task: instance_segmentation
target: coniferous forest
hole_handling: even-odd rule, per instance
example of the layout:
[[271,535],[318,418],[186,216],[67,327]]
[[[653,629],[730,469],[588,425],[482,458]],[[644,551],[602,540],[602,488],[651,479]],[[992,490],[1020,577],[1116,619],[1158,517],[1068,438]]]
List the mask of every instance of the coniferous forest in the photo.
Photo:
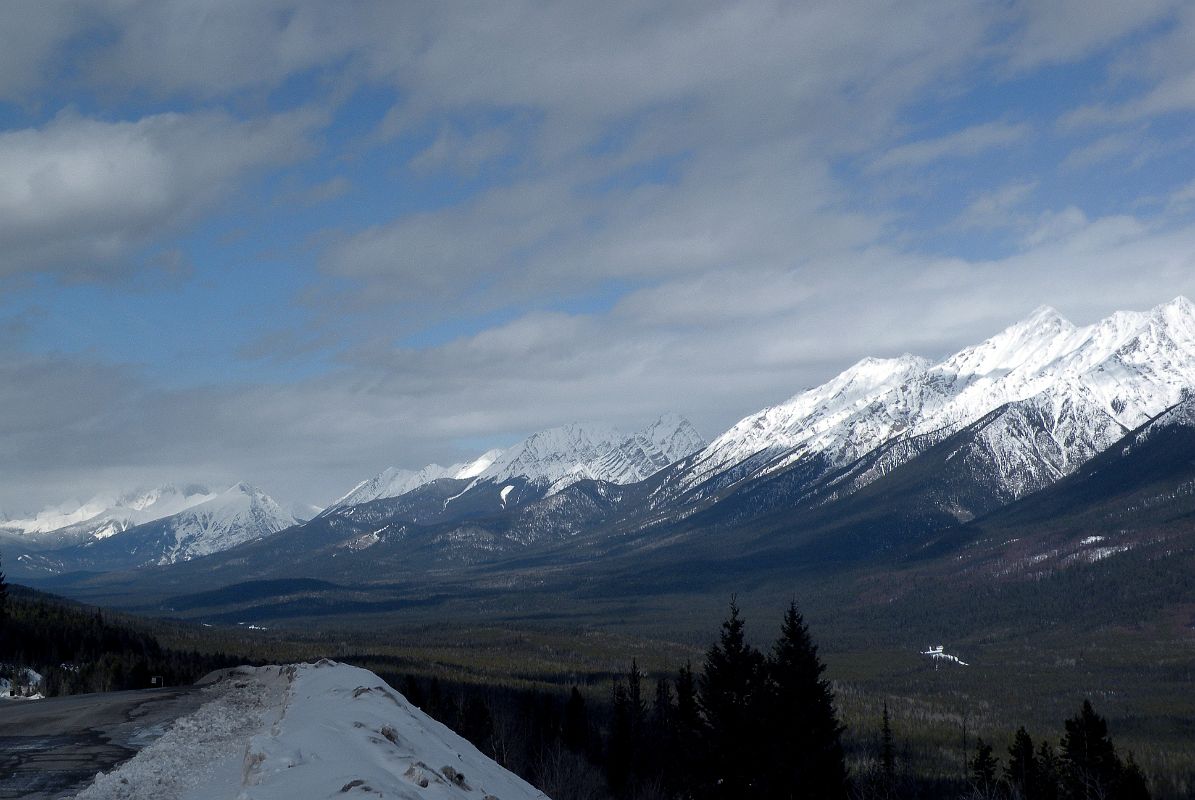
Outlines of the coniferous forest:
[[[1107,724],[1088,701],[1065,725],[1057,745],[1046,737],[1035,740],[1022,726],[1007,744],[975,740],[968,774],[952,781],[926,780],[903,767],[885,705],[878,740],[848,755],[831,685],[810,632],[795,602],[786,609],[774,643],[765,652],[748,643],[743,616],[733,600],[718,635],[699,664],[683,663],[671,674],[647,675],[633,659],[624,674],[614,677],[608,695],[595,697],[589,687],[572,686],[558,691],[448,681],[378,668],[374,655],[343,659],[372,667],[416,704],[557,800],[719,800],[735,798],[852,798],[856,800],[945,797],[972,800],[1145,800],[1150,797],[1148,780],[1131,755],[1117,751]],[[10,592],[0,573],[0,661],[6,670],[30,666],[43,676],[41,691],[48,696],[149,687],[153,676],[169,686],[190,683],[212,670],[255,660],[246,655],[167,649],[151,634],[122,618],[110,619],[101,611],[21,589]]]

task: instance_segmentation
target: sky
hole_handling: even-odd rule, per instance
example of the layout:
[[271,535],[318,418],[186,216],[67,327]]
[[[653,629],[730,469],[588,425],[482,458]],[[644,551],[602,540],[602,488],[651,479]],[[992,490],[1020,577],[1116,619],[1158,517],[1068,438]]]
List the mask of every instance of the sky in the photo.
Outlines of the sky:
[[581,420],[637,428],[667,410],[686,414],[711,439],[745,415],[824,381],[863,356],[946,355],[1050,304],[1078,324],[1195,292],[1195,3],[1160,0],[821,2],[439,2],[248,0],[13,0],[0,7],[0,512],[18,514],[103,492],[173,481],[252,482],[285,501],[324,504],[385,467],[456,462],[550,426]]

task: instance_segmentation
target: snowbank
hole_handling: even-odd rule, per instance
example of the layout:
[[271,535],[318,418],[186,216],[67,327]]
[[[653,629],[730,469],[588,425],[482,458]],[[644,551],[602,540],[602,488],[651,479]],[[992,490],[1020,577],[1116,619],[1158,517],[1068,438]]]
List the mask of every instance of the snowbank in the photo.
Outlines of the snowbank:
[[206,691],[212,696],[197,712],[176,722],[170,731],[125,764],[98,779],[77,797],[83,800],[158,798],[265,800],[371,797],[500,800],[546,799],[545,795],[483,755],[472,745],[422,712],[370,671],[328,661],[313,664],[238,669],[218,675]]

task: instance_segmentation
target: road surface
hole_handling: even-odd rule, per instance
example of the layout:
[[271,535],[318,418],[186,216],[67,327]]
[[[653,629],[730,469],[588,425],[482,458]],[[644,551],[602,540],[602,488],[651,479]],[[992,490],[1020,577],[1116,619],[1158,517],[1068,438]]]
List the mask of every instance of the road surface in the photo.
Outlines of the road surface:
[[98,772],[107,770],[131,757],[139,750],[160,736],[174,720],[194,711],[203,701],[200,685],[183,687],[80,695],[32,701],[0,701],[0,799],[49,800],[70,796],[88,784]]

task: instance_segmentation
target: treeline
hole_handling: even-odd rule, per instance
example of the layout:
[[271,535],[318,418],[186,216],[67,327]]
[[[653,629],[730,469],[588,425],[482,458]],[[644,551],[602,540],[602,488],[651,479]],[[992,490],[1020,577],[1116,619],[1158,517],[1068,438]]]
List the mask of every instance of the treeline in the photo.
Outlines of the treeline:
[[99,610],[72,604],[13,587],[0,608],[0,664],[30,668],[42,675],[41,692],[47,696],[118,690],[149,688],[155,676],[166,686],[189,684],[213,670],[245,663],[245,658],[226,654],[173,650],[162,646],[152,635],[108,618]]
[[1007,800],[1149,800],[1150,794],[1145,776],[1130,754],[1125,762],[1121,759],[1109,734],[1106,720],[1095,712],[1090,702],[1085,701],[1079,713],[1065,722],[1065,732],[1056,751],[1048,740],[1035,747],[1031,735],[1022,726],[1016,733],[1003,766],[994,755],[992,746],[979,739],[971,768],[974,797]]
[[1004,761],[995,756],[992,745],[979,741],[968,766],[970,777],[924,779],[906,769],[885,706],[878,739],[856,754],[856,770],[848,773],[833,696],[809,631],[794,605],[787,610],[778,640],[766,654],[745,643],[741,616],[733,603],[717,643],[710,647],[699,670],[685,664],[676,674],[649,679],[634,661],[605,697],[595,698],[576,686],[558,692],[506,687],[481,687],[390,673],[384,675],[414,703],[461,734],[494,759],[558,800],[694,800],[732,798],[850,798],[854,800],[918,800],[925,797],[958,800],[1149,800],[1147,779],[1132,758],[1121,760],[1109,736],[1106,721],[1087,704],[1065,724],[1066,733],[1057,749],[1045,740],[1037,746],[1024,728],[1019,729]]
[[560,694],[523,690],[461,689],[447,693],[436,679],[425,681],[411,677],[397,683],[412,701],[456,730],[505,767],[523,776],[557,800],[648,800],[670,798],[848,798],[850,789],[833,697],[808,629],[794,604],[787,610],[776,642],[766,654],[747,644],[739,608],[732,603],[718,642],[711,646],[699,671],[686,664],[676,674],[649,681],[633,661],[628,672],[615,681],[608,702],[592,703],[577,687]]

